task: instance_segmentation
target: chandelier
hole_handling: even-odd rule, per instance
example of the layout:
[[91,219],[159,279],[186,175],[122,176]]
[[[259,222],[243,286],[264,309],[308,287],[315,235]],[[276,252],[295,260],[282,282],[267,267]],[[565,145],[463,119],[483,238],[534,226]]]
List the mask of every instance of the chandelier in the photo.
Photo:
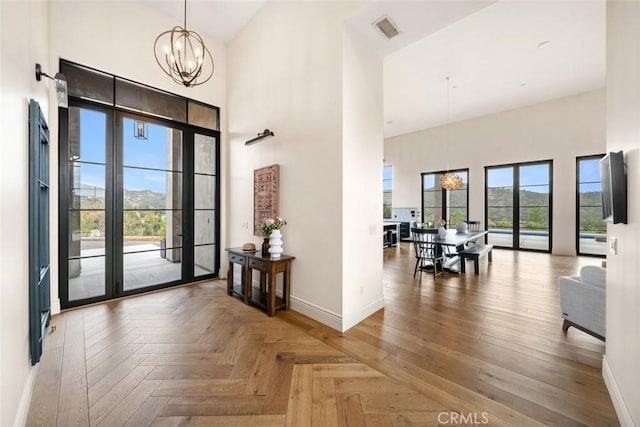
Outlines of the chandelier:
[[[447,161],[447,172],[441,175],[439,182],[441,187],[447,190],[457,190],[463,187],[463,180],[458,174],[452,173],[448,171],[448,159]],[[449,132],[448,126],[450,125],[450,80],[449,76],[446,77],[447,83],[447,127],[446,131],[447,139],[445,147],[448,146],[449,140],[448,136]]]
[[462,178],[458,175],[454,173],[447,172],[440,176],[439,182],[441,187],[447,190],[456,190],[462,188],[463,184]]
[[205,83],[213,76],[214,64],[211,54],[205,45],[201,36],[194,31],[187,30],[186,21],[187,9],[185,0],[184,5],[184,27],[177,26],[158,35],[154,44],[154,52],[156,61],[162,69],[174,82],[190,87]]

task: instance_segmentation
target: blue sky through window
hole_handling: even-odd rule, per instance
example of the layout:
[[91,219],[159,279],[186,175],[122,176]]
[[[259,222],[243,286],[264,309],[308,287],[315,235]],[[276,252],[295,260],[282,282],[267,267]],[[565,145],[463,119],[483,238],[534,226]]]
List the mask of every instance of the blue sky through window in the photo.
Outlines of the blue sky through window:
[[392,166],[384,166],[383,169],[383,191],[392,191]]
[[589,159],[587,160],[580,160],[579,171],[579,180],[581,183],[588,182],[600,182],[600,178],[599,159]]
[[[520,166],[519,170],[520,188],[527,191],[542,193],[549,193],[549,164],[537,164],[535,165],[524,165]],[[488,187],[492,188],[501,187],[505,187],[509,188],[513,186],[513,177],[514,169],[511,167],[491,169],[488,172]]]
[[[167,127],[148,123],[148,140],[141,140],[134,138],[134,120],[125,118],[121,130],[123,134],[123,161],[125,166],[141,167],[155,169],[166,169],[181,170],[181,165],[174,165],[168,168],[167,160],[168,156],[167,149]],[[106,163],[106,114],[86,109],[80,109],[80,145],[81,153],[79,161],[85,162]],[[125,168],[125,174],[124,185],[126,190],[148,190],[159,193],[166,193],[166,172],[151,171],[145,169]],[[104,188],[105,176],[105,167],[82,165],[81,184],[85,186],[93,186]]]

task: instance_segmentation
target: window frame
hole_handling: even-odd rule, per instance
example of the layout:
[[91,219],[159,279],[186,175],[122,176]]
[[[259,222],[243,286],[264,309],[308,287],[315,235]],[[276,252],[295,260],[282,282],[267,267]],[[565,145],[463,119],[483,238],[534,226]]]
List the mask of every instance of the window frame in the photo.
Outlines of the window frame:
[[[512,218],[513,222],[512,247],[493,245],[502,249],[548,253],[552,253],[553,241],[553,159],[541,160],[503,164],[485,166],[484,187],[484,217],[485,229],[489,231],[488,214],[489,209],[488,202],[488,176],[489,170],[494,169],[513,168],[513,202],[512,207],[513,211]],[[523,166],[532,166],[539,164],[549,164],[549,179],[548,183],[549,189],[549,224],[548,249],[544,250],[528,248],[521,248],[519,243],[520,233],[520,167]],[[485,235],[485,242],[488,242],[489,234]]]
[[[105,165],[105,229],[105,286],[104,293],[98,296],[69,301],[69,244],[68,240],[69,224],[68,212],[71,202],[68,191],[71,185],[69,181],[69,165],[73,162],[68,158],[69,140],[69,116],[68,109],[60,109],[59,117],[58,172],[59,184],[58,199],[59,261],[59,291],[61,307],[66,309],[121,297],[218,277],[221,264],[220,257],[220,166],[221,132],[217,129],[206,128],[189,123],[188,111],[189,101],[212,108],[217,114],[216,124],[219,128],[219,108],[186,98],[79,64],[60,59],[60,66],[64,63],[83,68],[117,79],[128,81],[145,88],[184,99],[187,113],[185,122],[117,106],[115,93],[113,104],[69,95],[69,107],[83,108],[106,113],[107,119]],[[123,218],[116,218],[124,211],[117,209],[123,207],[122,194],[117,190],[123,186],[122,170],[118,167],[124,167],[122,160],[117,158],[122,152],[122,132],[120,120],[124,118],[137,119],[182,131],[183,145],[182,224],[183,234],[181,262],[181,279],[153,285],[124,290],[123,253],[123,245],[118,236],[118,229],[122,226]],[[196,275],[194,263],[194,207],[194,146],[193,141],[195,133],[215,138],[215,183],[214,206],[215,215],[214,234],[215,238],[214,273],[203,275]],[[191,216],[183,213],[190,212]]]
[[[446,173],[467,173],[466,192],[466,209],[465,220],[469,220],[469,168],[460,168],[460,169],[429,172],[422,172],[420,175],[421,199],[421,204],[420,208],[421,212],[421,222],[426,223],[425,219],[424,204],[424,195],[425,191],[424,184],[424,177],[427,175],[442,175]],[[441,187],[441,213],[440,217],[443,219],[446,215],[448,205],[447,200],[447,192],[450,191]],[[434,182],[434,184],[439,185],[439,182]],[[456,224],[448,224],[449,227]],[[445,218],[447,222],[450,218]]]
[[[383,189],[383,219],[388,220],[392,219],[392,213],[391,211],[393,204],[392,200],[393,196],[393,165],[383,165],[383,177],[382,181]],[[385,194],[390,194],[389,216],[385,216]],[[390,172],[391,178],[385,180],[385,171],[387,167]],[[387,191],[385,188],[385,182],[389,182],[391,188]]]
[[[586,256],[600,258],[606,258],[606,254],[596,254],[582,253],[580,250],[580,208],[582,207],[580,201],[580,186],[583,182],[580,181],[580,166],[579,168],[580,161],[589,160],[601,159],[607,154],[604,153],[598,154],[582,156],[576,156],[576,199],[575,222],[575,230],[576,256]],[[605,235],[606,233],[606,223],[603,219],[605,223]]]

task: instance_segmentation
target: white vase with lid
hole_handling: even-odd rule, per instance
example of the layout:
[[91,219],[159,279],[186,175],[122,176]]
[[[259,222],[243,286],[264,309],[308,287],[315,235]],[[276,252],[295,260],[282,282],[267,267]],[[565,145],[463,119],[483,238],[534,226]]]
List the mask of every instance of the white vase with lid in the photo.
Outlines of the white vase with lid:
[[468,224],[465,222],[460,222],[456,224],[455,228],[457,232],[458,233],[466,233],[468,230]]
[[282,235],[280,230],[276,229],[271,232],[269,239],[269,252],[272,259],[276,259],[280,258],[283,252],[282,245],[283,244],[282,239]]

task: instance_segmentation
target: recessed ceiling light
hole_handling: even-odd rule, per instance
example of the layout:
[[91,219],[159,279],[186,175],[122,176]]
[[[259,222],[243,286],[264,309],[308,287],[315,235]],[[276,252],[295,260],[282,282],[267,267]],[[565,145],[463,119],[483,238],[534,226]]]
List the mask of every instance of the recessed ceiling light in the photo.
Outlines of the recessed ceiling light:
[[540,48],[544,48],[549,46],[550,45],[550,41],[546,40],[547,41],[543,41],[539,43],[537,47]]

